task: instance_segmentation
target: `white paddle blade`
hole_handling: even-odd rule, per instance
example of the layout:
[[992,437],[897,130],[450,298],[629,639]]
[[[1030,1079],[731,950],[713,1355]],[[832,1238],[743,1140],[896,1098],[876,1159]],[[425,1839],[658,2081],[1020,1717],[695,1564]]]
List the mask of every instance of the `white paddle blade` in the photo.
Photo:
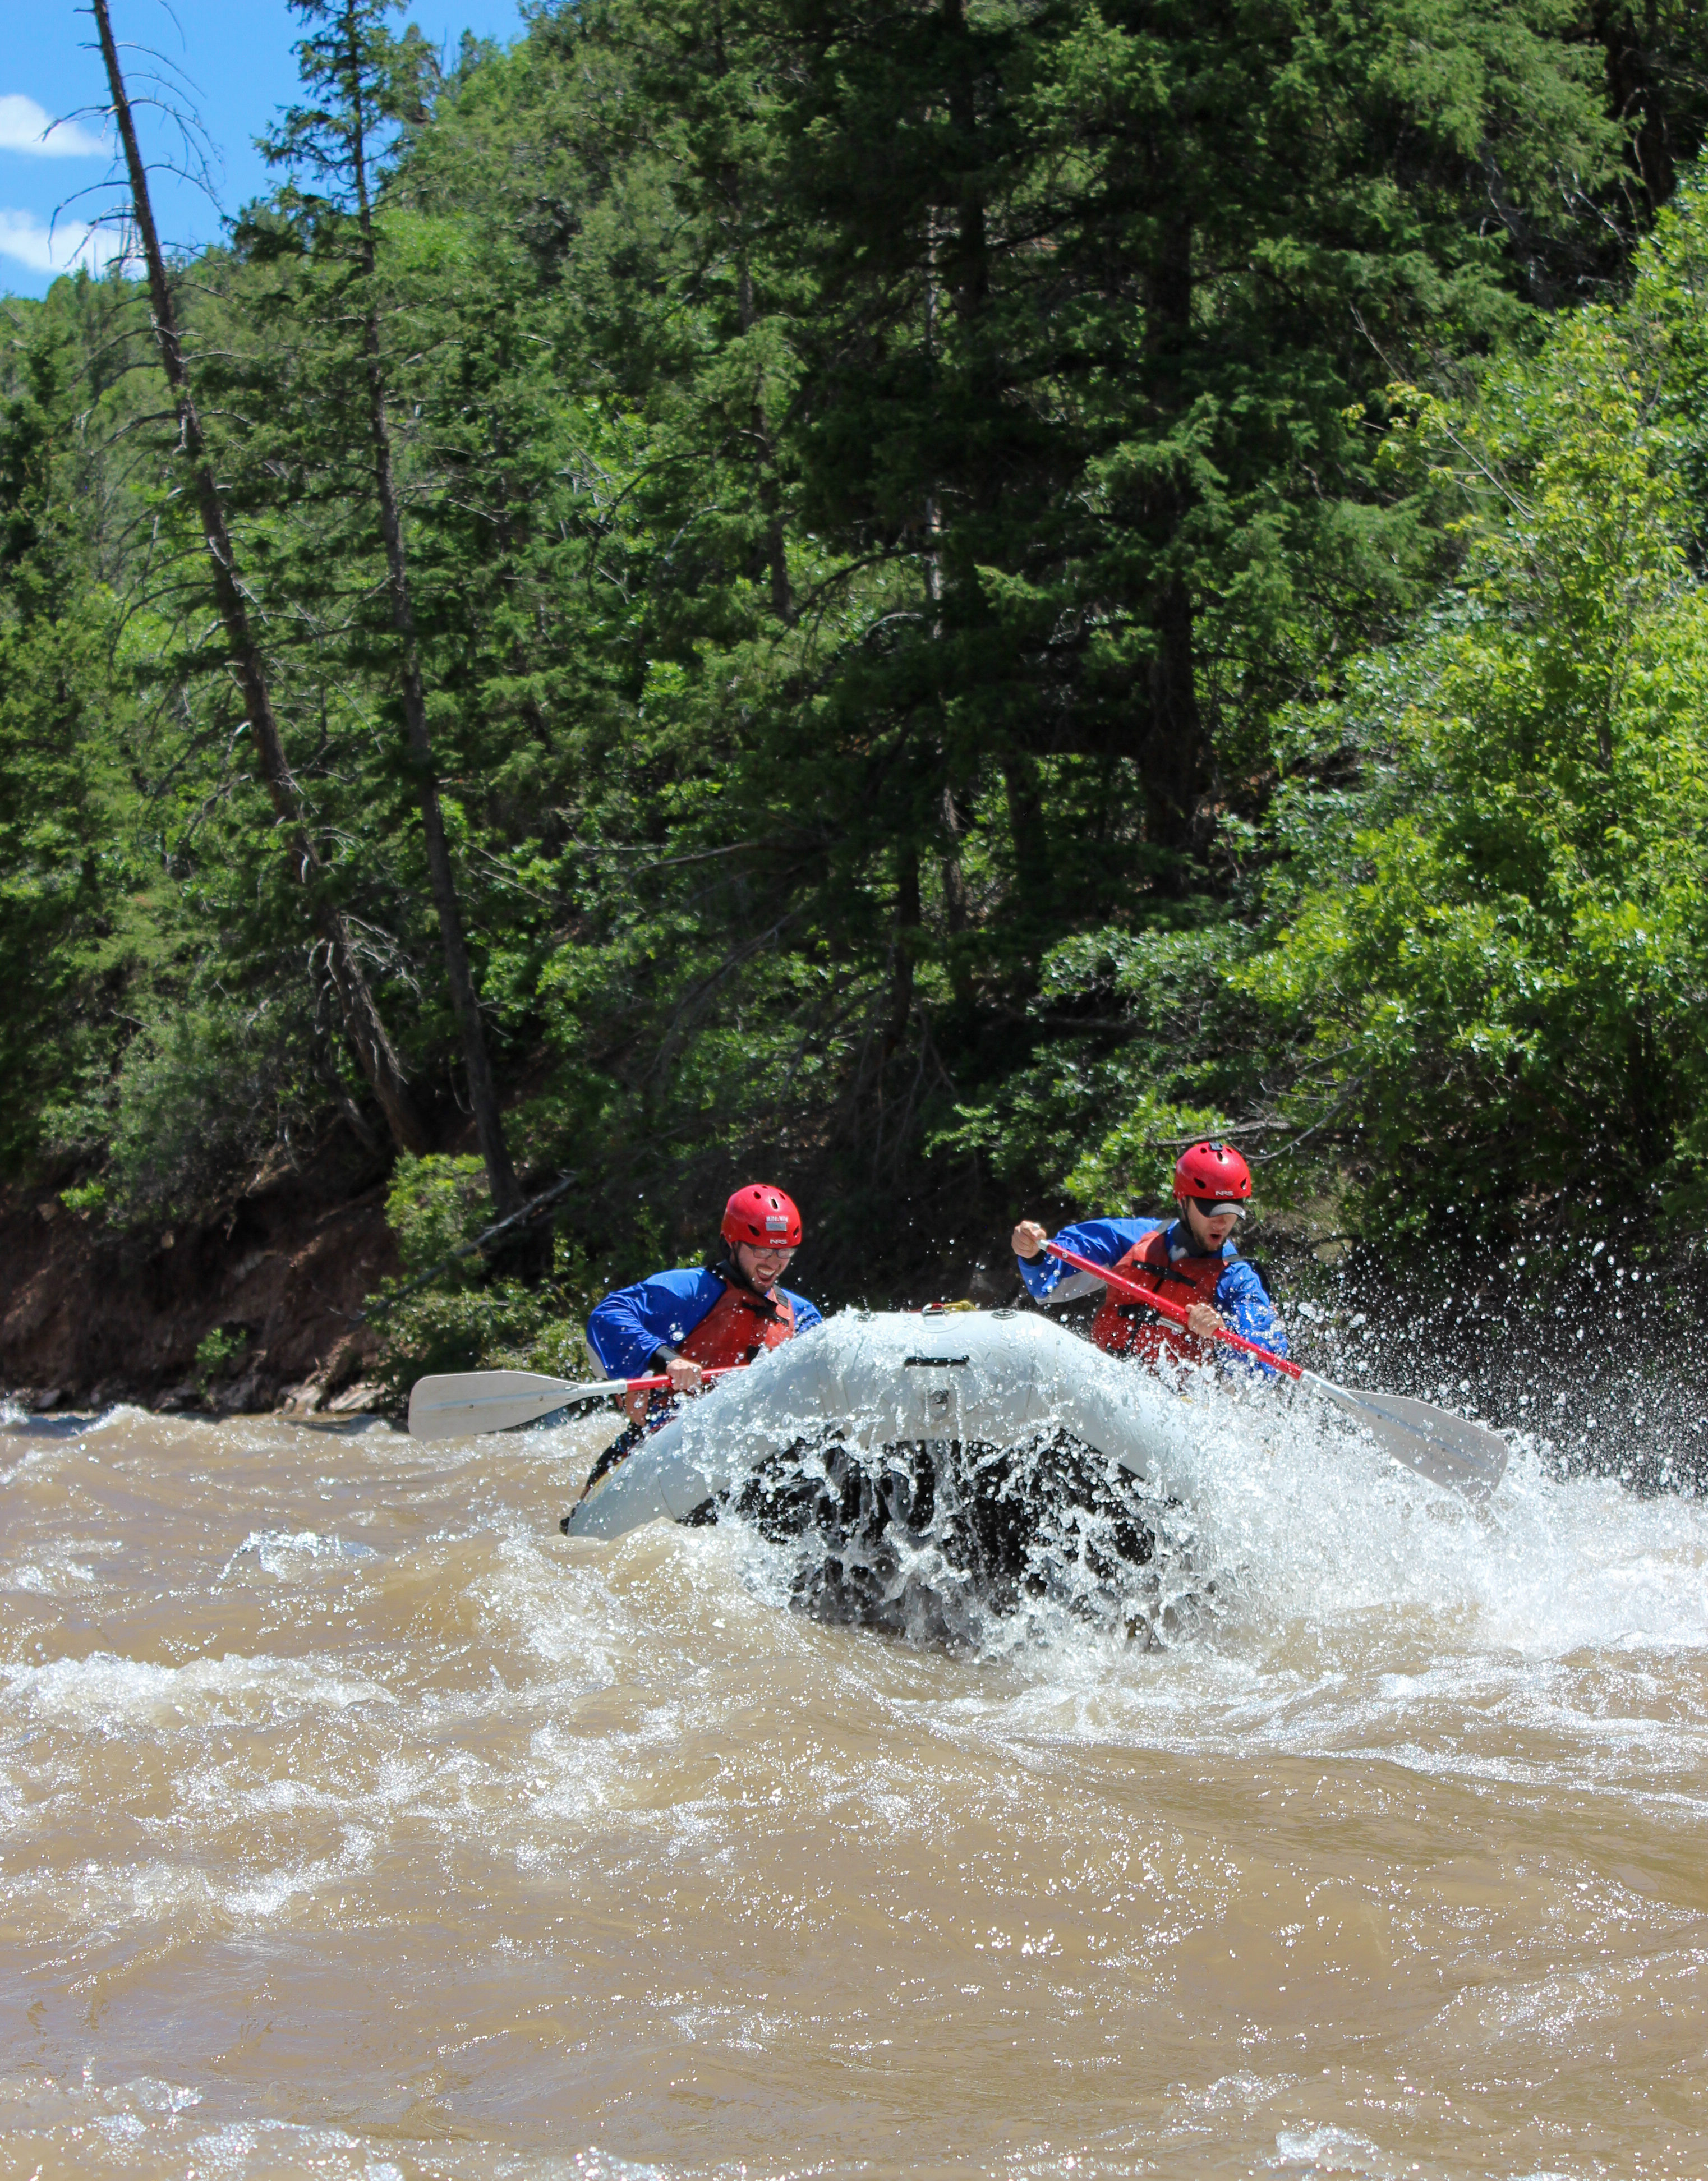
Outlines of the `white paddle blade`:
[[1423,1401],[1382,1393],[1355,1393],[1313,1376],[1314,1388],[1363,1425],[1385,1452],[1435,1483],[1476,1499],[1489,1496],[1499,1486],[1510,1452],[1504,1438],[1495,1431]]
[[613,1382],[596,1381],[577,1384],[519,1369],[425,1377],[417,1381],[411,1390],[407,1427],[412,1437],[425,1440],[451,1439],[510,1428],[533,1421],[572,1400],[616,1390]]

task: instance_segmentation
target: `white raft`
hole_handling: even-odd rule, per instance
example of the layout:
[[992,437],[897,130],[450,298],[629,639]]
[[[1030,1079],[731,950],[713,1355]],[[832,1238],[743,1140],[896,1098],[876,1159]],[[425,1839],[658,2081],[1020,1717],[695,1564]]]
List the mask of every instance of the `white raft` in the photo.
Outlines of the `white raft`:
[[1115,1361],[1042,1315],[1014,1311],[866,1312],[848,1310],[809,1333],[760,1356],[749,1368],[693,1400],[598,1482],[563,1523],[568,1535],[612,1539],[656,1518],[693,1521],[737,1494],[746,1478],[792,1449],[834,1430],[844,1448],[870,1457],[898,1444],[1002,1449],[1056,1432],[1125,1473],[1150,1500],[1180,1491],[1179,1405],[1155,1378]]

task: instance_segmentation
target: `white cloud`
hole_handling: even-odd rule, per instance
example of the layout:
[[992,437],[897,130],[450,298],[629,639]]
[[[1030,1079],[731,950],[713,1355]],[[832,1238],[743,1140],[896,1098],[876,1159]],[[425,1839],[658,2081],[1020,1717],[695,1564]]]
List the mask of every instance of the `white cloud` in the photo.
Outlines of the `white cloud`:
[[0,207],[0,257],[12,258],[36,273],[68,272],[80,265],[98,274],[112,259],[120,254],[122,242],[115,233],[75,222],[60,222],[51,231],[47,224],[30,213]]
[[27,95],[0,93],[0,149],[49,157],[107,156],[111,149],[108,142],[74,120],[56,124],[53,117]]

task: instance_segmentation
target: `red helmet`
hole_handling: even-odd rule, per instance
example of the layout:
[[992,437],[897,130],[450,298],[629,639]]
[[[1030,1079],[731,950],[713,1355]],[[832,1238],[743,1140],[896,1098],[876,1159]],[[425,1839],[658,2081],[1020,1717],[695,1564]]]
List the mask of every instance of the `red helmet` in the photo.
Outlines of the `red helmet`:
[[772,1185],[755,1184],[739,1188],[728,1200],[721,1228],[721,1238],[732,1246],[744,1243],[757,1249],[793,1249],[800,1245],[803,1227],[798,1208],[788,1195]]
[[1180,1155],[1175,1169],[1174,1194],[1177,1201],[1196,1200],[1202,1203],[1243,1202],[1252,1195],[1252,1179],[1249,1168],[1239,1151],[1224,1144],[1207,1140],[1192,1145]]

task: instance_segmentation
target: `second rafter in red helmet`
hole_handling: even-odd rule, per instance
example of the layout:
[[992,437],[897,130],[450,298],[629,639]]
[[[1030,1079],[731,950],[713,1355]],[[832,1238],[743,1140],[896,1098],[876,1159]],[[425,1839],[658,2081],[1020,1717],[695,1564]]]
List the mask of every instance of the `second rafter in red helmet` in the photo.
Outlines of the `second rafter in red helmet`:
[[802,1223],[798,1207],[786,1194],[771,1185],[755,1184],[738,1188],[728,1200],[720,1229],[723,1240],[732,1246],[744,1243],[756,1249],[795,1249],[802,1240]]
[[1182,1151],[1175,1168],[1174,1193],[1176,1201],[1197,1200],[1201,1202],[1243,1202],[1252,1197],[1253,1184],[1249,1167],[1241,1154],[1227,1144],[1205,1140]]

